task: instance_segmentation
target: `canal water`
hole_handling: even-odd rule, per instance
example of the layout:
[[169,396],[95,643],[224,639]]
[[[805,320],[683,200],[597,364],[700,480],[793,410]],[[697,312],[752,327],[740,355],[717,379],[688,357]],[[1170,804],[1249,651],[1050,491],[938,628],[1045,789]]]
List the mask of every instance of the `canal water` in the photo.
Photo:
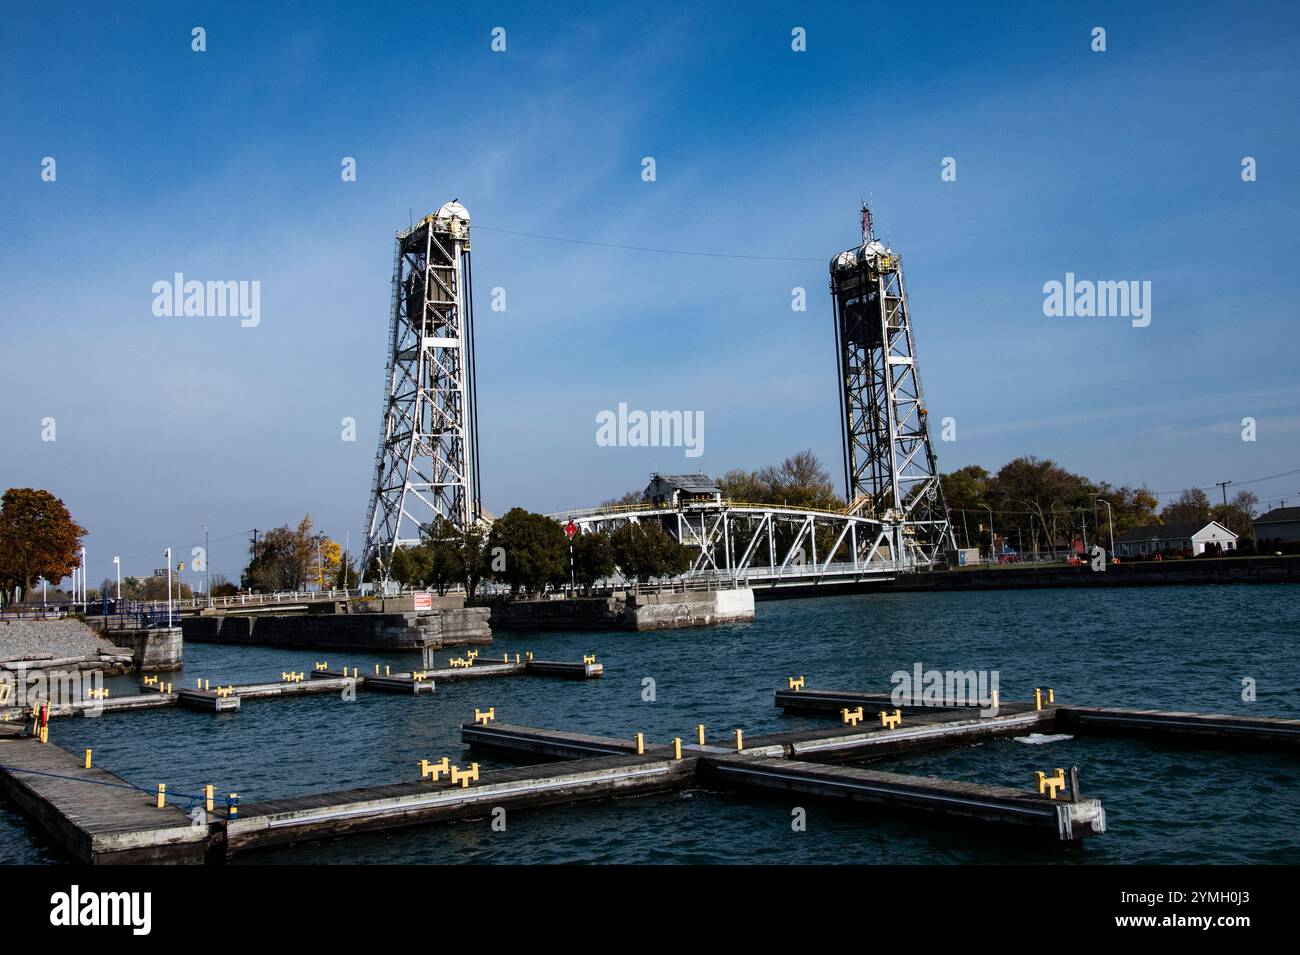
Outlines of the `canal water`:
[[[1300,718],[1300,587],[1238,586],[861,595],[760,602],[752,624],[643,633],[500,633],[482,656],[531,650],[540,658],[570,660],[595,652],[606,668],[603,679],[582,682],[524,676],[439,686],[432,696],[413,697],[361,692],[354,703],[332,696],[245,702],[241,713],[216,716],[177,708],[52,721],[51,740],[75,752],[92,747],[97,763],[146,788],[167,782],[169,792],[198,792],[206,782],[245,801],[414,779],[420,758],[460,757],[459,724],[491,705],[500,721],[626,737],[642,730],[652,742],[691,737],[698,722],[720,737],[741,726],[749,736],[827,723],[784,716],[772,704],[772,690],[793,675],[806,675],[808,687],[888,691],[891,673],[912,668],[998,671],[1002,700],[1027,700],[1035,686],[1053,687],[1060,702]],[[1075,850],[1047,848],[808,804],[806,832],[791,830],[792,800],[770,800],[706,790],[509,813],[505,832],[494,832],[486,819],[297,845],[242,856],[238,864],[313,863],[1293,863],[1300,859],[1300,796],[1294,759],[1279,754],[1192,750],[1128,739],[1074,738],[1041,744],[1004,740],[873,762],[874,768],[1030,788],[1035,770],[1078,765],[1081,790],[1104,801],[1110,830]],[[310,670],[320,653],[190,644],[177,683],[276,680],[285,669]],[[0,800],[0,862],[59,862],[58,852],[11,805]],[[418,654],[329,654],[330,667],[419,666]],[[116,696],[132,690],[133,678],[107,682]],[[1243,701],[1243,679],[1255,681],[1256,701]]]

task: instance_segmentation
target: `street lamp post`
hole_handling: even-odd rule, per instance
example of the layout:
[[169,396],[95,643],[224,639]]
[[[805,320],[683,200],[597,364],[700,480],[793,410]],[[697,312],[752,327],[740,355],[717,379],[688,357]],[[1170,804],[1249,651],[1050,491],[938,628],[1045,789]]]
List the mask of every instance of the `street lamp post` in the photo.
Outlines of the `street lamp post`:
[[116,578],[116,608],[120,614],[121,608],[121,583],[120,560],[120,556],[114,556],[113,561],[115,566]]
[[1108,524],[1110,544],[1110,555],[1112,559],[1115,557],[1113,528],[1113,513],[1111,505],[1109,501],[1105,499],[1098,499],[1093,503],[1100,503],[1105,504],[1108,510]]
[[167,573],[167,613],[168,627],[172,627],[172,548],[169,547],[165,549],[165,554]]
[[211,592],[209,563],[210,559],[209,548],[209,534],[206,522],[203,522],[202,526],[204,531],[205,542],[204,547],[204,575],[205,591],[207,599],[207,607],[211,608],[213,606]]
[[80,547],[81,560],[81,596],[83,608],[83,612],[87,611],[86,568],[86,550],[84,546]]
[[990,553],[990,560],[996,560],[995,547],[995,539],[993,523],[993,512],[990,505],[986,504],[984,506],[989,513]]

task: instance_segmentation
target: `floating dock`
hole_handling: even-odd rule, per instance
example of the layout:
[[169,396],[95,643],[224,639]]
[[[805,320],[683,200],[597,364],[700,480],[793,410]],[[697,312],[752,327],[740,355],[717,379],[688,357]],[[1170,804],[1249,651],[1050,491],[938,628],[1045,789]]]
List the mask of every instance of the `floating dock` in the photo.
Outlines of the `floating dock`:
[[673,760],[671,756],[649,759],[633,755],[604,757],[487,772],[468,789],[444,780],[438,782],[418,781],[246,804],[225,826],[226,852],[232,854],[262,847],[373,830],[405,827],[433,822],[489,816],[495,808],[526,808],[682,788],[694,776],[694,760]]
[[210,834],[208,826],[195,826],[187,813],[169,803],[159,810],[155,797],[136,788],[114,774],[96,767],[86,768],[85,759],[52,744],[42,744],[33,738],[0,740],[0,791],[38,824],[75,861],[87,864],[181,862],[198,864],[205,860]]
[[1236,748],[1265,749],[1295,752],[1300,749],[1300,720],[1276,718],[1147,710],[1059,706],[1055,708],[1057,730],[1072,733],[1160,739],[1165,741]]
[[1001,703],[995,716],[981,716],[981,703],[894,707],[889,694],[803,689],[776,689],[773,703],[787,712],[841,718],[842,710],[862,707],[865,717],[874,717],[880,710],[900,709],[904,716],[903,727],[949,719],[962,714],[990,727],[1007,725],[1003,717],[1030,713],[1036,726],[1033,732],[1134,737],[1203,746],[1289,751],[1300,749],[1300,720],[1280,718],[1137,709],[1089,707],[1044,702],[1038,709],[1034,703]]
[[[1106,831],[1106,816],[1100,800],[1079,795],[1076,772],[1043,771],[1023,789],[925,777],[835,764],[1004,736],[1056,730],[1160,737],[1203,745],[1243,744],[1292,749],[1300,732],[1300,721],[1175,712],[1075,707],[1046,702],[1002,704],[994,716],[975,706],[903,707],[896,723],[886,694],[791,689],[777,691],[775,701],[786,710],[834,716],[834,726],[746,737],[738,730],[707,737],[700,726],[687,739],[654,742],[493,722],[494,710],[476,714],[476,722],[462,725],[462,741],[469,749],[541,764],[480,771],[478,763],[454,767],[449,757],[418,767],[424,778],[318,794],[245,803],[233,814],[219,807],[199,826],[173,805],[158,810],[151,795],[104,770],[85,768],[80,758],[52,744],[0,737],[0,790],[41,825],[73,858],[87,862],[195,862],[301,841],[450,820],[489,817],[497,808],[522,809],[707,785],[784,798],[815,799],[874,817],[894,816],[949,826],[975,826],[1068,845]],[[377,678],[319,673],[310,680],[245,685],[249,695],[339,691]],[[454,668],[459,672],[510,667],[526,673],[525,664],[485,662]],[[420,682],[430,674],[385,674],[378,679]],[[150,697],[209,692],[184,690]]]
[[[872,727],[843,732],[825,730],[742,738],[739,751],[733,738],[681,745],[682,759],[694,759],[697,776],[689,781],[769,793],[795,793],[822,801],[866,807],[877,813],[950,824],[975,824],[1071,843],[1105,830],[1105,812],[1096,799],[1053,798],[1028,790],[818,764],[793,758],[805,754],[813,758],[864,758],[889,738],[893,753],[932,747],[938,734],[950,745],[970,739],[972,721],[955,717],[912,729]],[[636,754],[636,741],[503,724],[464,724],[461,738],[474,749],[523,756],[576,759],[601,750]],[[1003,727],[1018,726],[1023,734],[1036,723],[1022,713],[1001,717]],[[641,760],[660,760],[672,749],[661,745],[646,748]]]
[[891,815],[957,824],[974,823],[1024,831],[1027,835],[1052,837],[1068,843],[1105,830],[1105,813],[1098,799],[1051,799],[1028,790],[787,760],[714,759],[701,759],[701,778],[737,788],[784,794],[796,794],[853,807],[864,807]]
[[359,669],[341,671],[328,669],[313,671],[309,674],[314,680],[337,679],[352,674],[362,685],[377,689],[386,689],[409,686],[412,681],[428,683],[431,689],[436,682],[458,682],[508,676],[549,676],[573,679],[593,679],[603,676],[603,665],[592,660],[579,662],[527,660],[518,658],[498,660],[479,656],[461,658],[461,665],[410,672],[361,673]]

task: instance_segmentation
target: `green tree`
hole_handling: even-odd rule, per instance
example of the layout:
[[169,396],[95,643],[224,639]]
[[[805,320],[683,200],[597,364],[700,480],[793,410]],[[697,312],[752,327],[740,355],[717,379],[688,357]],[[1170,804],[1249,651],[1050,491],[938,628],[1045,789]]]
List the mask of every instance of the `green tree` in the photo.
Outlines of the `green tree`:
[[350,555],[344,555],[342,546],[323,533],[314,531],[314,524],[308,514],[295,526],[284,525],[266,532],[259,539],[241,576],[241,585],[246,588],[264,591],[295,590],[305,585],[316,585],[327,588],[344,586],[345,576],[349,585],[357,583],[357,565]]
[[1108,547],[1111,533],[1117,534],[1134,527],[1146,526],[1159,523],[1157,512],[1158,500],[1150,490],[1144,487],[1135,489],[1127,487],[1112,488],[1109,484],[1102,483],[1096,489],[1096,499],[1109,503],[1109,508],[1099,503],[1095,511],[1097,519],[1096,538],[1098,543]]
[[560,525],[550,518],[517,507],[512,509],[494,523],[488,538],[488,549],[502,548],[505,556],[504,569],[493,571],[493,576],[511,587],[512,594],[523,590],[535,592],[543,590],[547,585],[560,585],[568,579],[568,541]]
[[1189,522],[1208,523],[1212,518],[1212,510],[1210,502],[1205,492],[1197,487],[1184,490],[1181,494],[1162,509],[1159,516],[1162,522],[1167,524]]
[[439,595],[445,594],[449,586],[460,580],[460,532],[452,522],[443,516],[438,516],[424,531],[424,541],[422,548],[426,553],[422,568],[425,573],[422,581],[436,589]]
[[678,543],[655,522],[629,522],[615,529],[610,536],[610,546],[613,559],[623,576],[638,583],[656,578],[677,576],[689,570],[693,556],[692,549]]
[[405,587],[412,587],[428,583],[433,575],[433,551],[427,544],[411,546],[400,546],[395,549],[389,564],[389,576]]
[[611,576],[615,572],[616,566],[608,532],[578,533],[572,540],[575,580],[588,589],[599,579]]
[[37,577],[56,583],[70,574],[79,561],[80,542],[86,531],[72,519],[64,503],[48,491],[29,488],[9,488],[0,499],[0,603],[6,602],[9,595],[19,587],[25,600]]
[[1231,530],[1243,539],[1253,539],[1253,520],[1258,510],[1258,496],[1249,491],[1242,491],[1237,493],[1229,503],[1216,505],[1212,509],[1212,518]]
[[756,471],[734,469],[727,472],[717,481],[726,499],[741,502],[836,510],[843,508],[845,502],[837,494],[829,475],[811,450],[805,450],[787,458],[777,465],[764,467]]
[[333,577],[330,586],[338,589],[354,588],[358,585],[359,577],[359,560],[353,555],[344,553],[333,573]]
[[[1017,458],[1003,466],[990,482],[986,501],[979,504],[992,506],[995,516],[995,527],[1000,523],[1004,529],[1023,520],[1027,522],[1030,539],[1051,550],[1061,542],[1068,545],[1093,511],[1097,487],[1086,477],[1072,473],[1049,459],[1040,459],[1032,455]],[[996,514],[1003,511],[1004,521],[996,521]]]
[[989,495],[990,473],[984,468],[977,465],[968,465],[955,471],[940,475],[940,483],[945,502],[951,510],[977,510]]
[[458,559],[460,577],[466,588],[467,598],[472,599],[475,595],[477,588],[486,575],[490,574],[489,554],[486,533],[482,526],[474,525],[461,532],[459,536]]
[[768,503],[769,489],[759,478],[757,472],[740,469],[733,469],[726,472],[718,481],[725,499],[744,503]]

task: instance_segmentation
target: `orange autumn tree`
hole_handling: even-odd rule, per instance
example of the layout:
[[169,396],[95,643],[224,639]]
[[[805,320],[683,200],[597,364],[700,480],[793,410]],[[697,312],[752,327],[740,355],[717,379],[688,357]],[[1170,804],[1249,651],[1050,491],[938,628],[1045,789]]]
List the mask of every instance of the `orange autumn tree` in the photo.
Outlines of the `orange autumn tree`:
[[71,574],[78,561],[81,539],[87,531],[73,520],[63,502],[48,491],[30,488],[10,488],[0,499],[0,601],[20,588],[25,599],[34,580],[40,578],[56,582]]

